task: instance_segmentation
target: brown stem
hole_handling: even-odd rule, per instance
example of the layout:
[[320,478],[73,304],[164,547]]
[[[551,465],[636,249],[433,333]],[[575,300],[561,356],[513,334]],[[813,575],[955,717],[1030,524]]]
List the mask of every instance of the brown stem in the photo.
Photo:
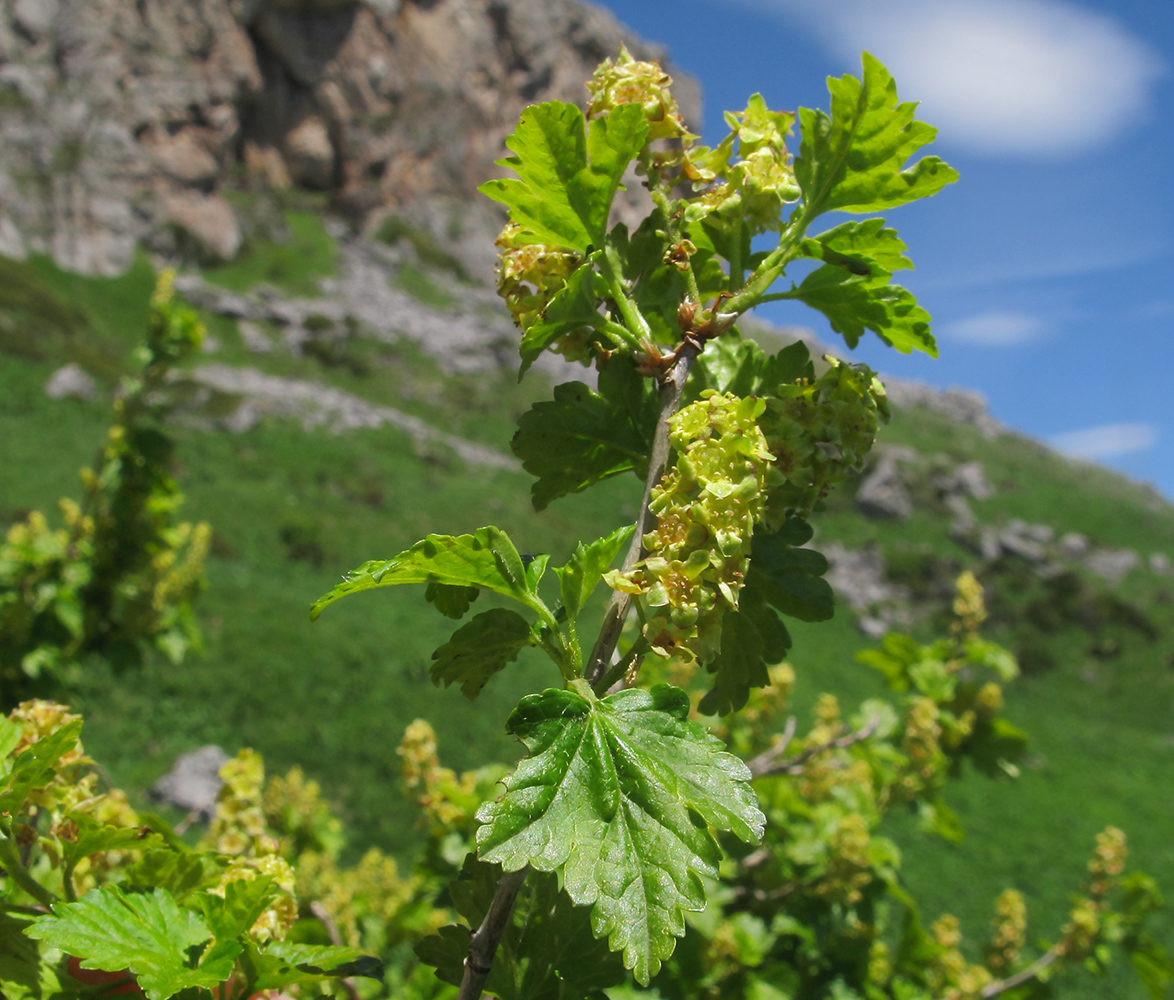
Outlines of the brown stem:
[[509,921],[514,902],[529,870],[528,866],[518,871],[504,874],[501,878],[490,906],[478,930],[472,934],[458,1000],[479,1000],[491,970],[494,957],[501,938]]
[[[341,935],[336,924],[322,903],[318,901],[312,901],[309,908],[312,914],[324,927],[333,945],[340,947],[343,943]],[[360,1000],[356,982],[353,977],[347,977],[340,980],[351,1000]]]
[[[649,509],[652,490],[659,484],[667,465],[670,450],[669,421],[679,408],[686,380],[699,351],[697,345],[689,341],[683,345],[674,362],[661,381],[660,409],[648,467],[643,498],[632,541],[623,563],[621,572],[629,572],[644,556],[643,537],[651,529],[654,516]],[[604,620],[585,672],[586,679],[594,688],[607,672],[632,604],[632,595],[615,590],[605,610]]]
[[[794,757],[778,760],[779,755],[785,750],[788,740],[781,741],[769,750],[748,762],[752,777],[757,778],[784,773],[793,775],[802,773],[804,765],[815,756],[829,750],[845,748],[866,739],[874,733],[880,724],[880,715],[874,714],[860,730],[850,731],[844,727],[838,736],[817,746],[806,749]],[[788,727],[792,733],[794,728]]]
[[984,987],[980,995],[985,1000],[1010,990],[1034,978],[1044,969],[1050,965],[1063,954],[1062,945],[1056,945],[1020,972],[1005,979],[993,982]]
[[[688,375],[703,345],[687,339],[676,352],[673,362],[661,380],[660,409],[650,457],[643,498],[633,537],[622,567],[623,573],[631,570],[644,555],[643,536],[652,526],[653,516],[649,508],[652,492],[663,476],[669,457],[669,421],[679,407]],[[472,935],[458,1000],[479,1000],[491,969],[496,950],[509,920],[513,904],[529,869],[503,875],[481,927]],[[632,596],[615,590],[605,612],[604,621],[585,671],[585,678],[594,688],[605,678],[632,604]]]

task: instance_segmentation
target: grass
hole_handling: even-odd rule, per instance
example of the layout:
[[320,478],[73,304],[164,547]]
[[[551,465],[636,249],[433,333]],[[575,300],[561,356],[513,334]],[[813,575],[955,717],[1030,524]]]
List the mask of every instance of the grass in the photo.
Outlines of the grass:
[[318,294],[318,281],[336,274],[337,243],[326,231],[320,214],[309,210],[287,209],[284,213],[284,221],[290,236],[283,242],[261,239],[247,243],[239,257],[230,263],[206,269],[203,273],[207,280],[233,291],[242,292],[263,283],[273,285],[294,295],[311,296]]
[[[536,517],[529,510],[526,475],[466,467],[442,449],[419,450],[393,428],[347,434],[305,433],[292,422],[266,422],[240,436],[178,429],[186,517],[208,520],[216,534],[201,611],[206,648],[178,670],[156,664],[131,680],[93,668],[74,702],[87,716],[86,747],[137,796],[183,751],[208,742],[260,749],[275,772],[299,762],[325,785],[351,825],[354,850],[375,842],[404,854],[417,836],[399,793],[396,748],[406,724],[419,715],[434,721],[445,763],[459,769],[516,757],[519,749],[504,733],[504,719],[518,695],[558,679],[541,658],[524,656],[470,705],[455,690],[435,691],[427,677],[431,653],[453,630],[414,590],[397,588],[341,602],[311,626],[306,612],[311,601],[364,559],[393,554],[430,531],[460,532],[493,522],[511,532],[522,550],[566,557],[575,538],[596,536],[634,515],[640,489],[631,476],[564,500]],[[970,835],[958,846],[926,841],[910,816],[894,815],[887,826],[905,852],[904,874],[930,917],[955,912],[972,938],[983,936],[997,891],[1013,885],[1027,894],[1034,934],[1052,934],[1064,919],[1068,893],[1079,883],[1095,832],[1110,822],[1128,831],[1135,861],[1174,893],[1174,857],[1168,789],[1174,786],[1174,612],[1168,583],[1139,570],[1113,592],[1146,614],[1158,632],[1155,640],[1125,629],[1116,650],[1094,654],[1089,632],[1067,627],[1045,637],[1055,665],[1009,687],[1006,715],[1033,735],[1031,762],[1017,781],[992,781],[967,772],[946,793]],[[109,419],[109,401],[48,400],[41,388],[55,367],[86,349],[102,359],[110,387],[142,328],[153,275],[144,258],[119,280],[79,279],[38,260],[5,266],[0,318],[41,322],[48,331],[32,352],[0,347],[0,464],[19,473],[0,477],[0,516],[9,519],[34,506],[52,511],[58,497],[79,494],[76,469],[93,458]],[[1098,544],[1174,554],[1174,510],[1138,486],[1095,467],[1074,465],[1020,438],[987,439],[929,413],[900,414],[883,439],[959,460],[980,459],[999,493],[972,506],[984,524],[1016,517],[1086,534]],[[352,330],[336,356],[249,355],[230,320],[212,318],[209,327],[222,344],[218,359],[320,381],[420,416],[444,429],[505,450],[516,416],[550,388],[533,378],[519,387],[512,376],[449,378],[413,345],[381,345]],[[877,543],[913,581],[932,557],[951,574],[977,560],[948,537],[946,518],[929,506],[904,523],[868,522],[853,513],[850,487],[832,499],[815,542]],[[882,691],[879,678],[852,659],[865,642],[844,610],[829,624],[792,626],[798,685],[793,710],[803,719],[820,691],[835,690],[846,707]],[[1006,611],[991,637],[1016,642],[1018,616],[1037,593],[1007,569],[987,579]],[[1062,986],[1064,997],[1141,996],[1137,984],[1125,975],[1102,984]],[[237,265],[230,288],[270,278],[255,260]],[[1174,940],[1174,925],[1168,916],[1157,926],[1164,941]],[[36,288],[37,295],[19,299],[19,287]]]

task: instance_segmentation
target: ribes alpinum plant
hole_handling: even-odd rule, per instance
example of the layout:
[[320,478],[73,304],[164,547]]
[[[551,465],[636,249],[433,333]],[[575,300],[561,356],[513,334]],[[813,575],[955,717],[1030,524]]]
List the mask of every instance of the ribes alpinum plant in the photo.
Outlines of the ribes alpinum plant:
[[[1152,997],[1163,997],[1174,970],[1144,923],[1161,898],[1147,876],[1126,872],[1125,835],[1112,827],[1100,835],[1070,918],[1051,942],[1028,937],[1024,897],[1011,889],[997,897],[989,941],[966,951],[958,920],[945,914],[927,926],[900,878],[900,851],[879,829],[889,808],[914,809],[927,833],[957,840],[962,829],[940,793],[964,765],[993,776],[1014,774],[1027,737],[999,714],[1015,658],[980,635],[986,607],[976,579],[961,575],[949,634],[927,644],[893,633],[859,659],[885,677],[894,697],[845,709],[831,693],[818,698],[805,735],[787,709],[796,684],[787,619],[818,623],[834,613],[826,560],[808,545],[828,491],[860,469],[889,410],[882,384],[865,365],[811,356],[801,341],[770,355],[738,332],[739,318],[766,301],[796,299],[821,312],[852,348],[868,330],[897,350],[937,353],[926,311],[891,276],[910,265],[901,239],[876,214],[937,193],[957,175],[935,156],[913,157],[935,137],[877,60],[865,55],[861,76],[829,80],[831,110],[772,111],[758,95],[726,119],[730,133],[712,148],[687,131],[661,67],[622,55],[595,72],[584,111],[556,101],[527,108],[509,141],[508,176],[482,186],[510,215],[500,239],[499,288],[521,331],[522,374],[547,351],[593,368],[592,379],[565,383],[521,418],[512,447],[531,475],[534,508],[629,473],[644,486],[637,521],[576,545],[564,566],[521,551],[499,527],[425,538],[397,556],[367,562],[313,606],[314,617],[338,599],[379,587],[417,583],[436,612],[463,623],[433,655],[432,679],[473,699],[530,646],[552,661],[551,687],[523,697],[505,723],[528,753],[513,769],[492,765],[459,775],[441,765],[430,726],[413,722],[399,747],[405,785],[421,814],[426,844],[409,876],[376,851],[351,870],[339,866],[340,827],[300,772],[264,783],[260,759],[246,750],[228,765],[216,816],[202,843],[191,847],[158,818],[132,811],[118,792],[100,792],[77,739],[81,722],[53,704],[27,701],[0,724],[0,987],[12,999],[84,996],[138,987],[152,1000],[345,990],[351,998],[554,1000],[745,997],[751,1000],[967,1000],[1055,996],[1056,975],[1076,966],[1102,972],[1119,944]],[[624,180],[646,188],[648,215],[634,230],[613,221],[613,201]],[[87,969],[114,975],[115,983],[84,985]],[[816,226],[831,211],[866,218]],[[607,595],[598,632],[592,597]]]

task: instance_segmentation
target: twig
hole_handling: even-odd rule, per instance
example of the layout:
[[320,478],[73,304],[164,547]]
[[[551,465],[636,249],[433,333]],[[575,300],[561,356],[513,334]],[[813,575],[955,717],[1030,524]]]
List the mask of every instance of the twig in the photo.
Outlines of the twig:
[[787,720],[783,731],[773,743],[771,747],[755,758],[748,764],[756,777],[755,767],[764,768],[773,764],[777,758],[783,754],[793,738],[797,727],[796,717],[790,716]]
[[[336,924],[320,901],[312,901],[309,908],[313,916],[323,924],[333,945],[339,946],[343,944],[341,936]],[[347,977],[340,980],[352,1000],[360,1000],[357,985],[353,977]]]
[[[867,724],[857,731],[851,731],[845,726],[841,728],[840,735],[819,745],[807,749],[791,758],[778,759],[779,755],[786,746],[786,741],[777,744],[769,750],[748,762],[752,776],[756,778],[785,773],[793,775],[801,774],[804,766],[811,758],[828,750],[845,748],[862,741],[872,735],[878,728],[881,720],[879,714],[873,714]],[[794,730],[790,723],[788,727],[792,736]]]
[[528,866],[518,871],[504,874],[500,880],[489,908],[478,930],[472,934],[461,985],[458,1000],[479,1000],[492,968],[492,964],[498,945],[508,923],[514,902],[529,870]]
[[984,987],[980,995],[985,1000],[1012,989],[1034,978],[1063,954],[1062,944],[1057,944],[1020,972],[1005,979],[993,982]]
[[[670,449],[669,434],[669,421],[679,407],[686,379],[699,352],[698,346],[689,340],[682,348],[661,382],[660,409],[650,457],[643,498],[632,541],[623,563],[621,572],[629,572],[644,555],[643,537],[649,530],[654,516],[649,509],[652,491],[659,483],[666,468]],[[597,686],[607,671],[632,604],[632,595],[614,590],[606,609],[602,627],[585,672],[585,678],[593,687]]]

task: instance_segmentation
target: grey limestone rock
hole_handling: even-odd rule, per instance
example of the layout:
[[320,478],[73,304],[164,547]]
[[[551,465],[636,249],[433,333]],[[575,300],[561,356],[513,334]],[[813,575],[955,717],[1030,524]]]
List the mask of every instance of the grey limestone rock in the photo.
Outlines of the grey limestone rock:
[[96,392],[96,385],[92,377],[77,364],[71,362],[56,370],[45,384],[44,389],[49,398],[58,399],[70,397],[85,400],[92,399]]
[[856,507],[867,516],[875,518],[901,520],[907,519],[912,515],[913,505],[896,456],[888,452],[882,452],[873,468],[861,482],[856,495]]
[[149,790],[150,797],[191,813],[195,813],[203,820],[209,820],[215,811],[216,800],[223,783],[218,770],[231,759],[219,746],[207,745],[178,756],[169,772],[157,780]]
[[[271,185],[323,189],[351,221],[367,230],[385,211],[436,202],[451,217],[450,205],[471,202],[476,186],[497,173],[504,140],[526,105],[551,98],[584,103],[584,83],[600,59],[617,54],[622,41],[638,58],[666,58],[665,52],[632,36],[609,12],[576,0],[4,0],[0,8],[0,119],[0,252],[19,257],[31,252],[51,254],[64,269],[111,276],[127,268],[140,241],[158,253],[214,259],[232,258],[242,244],[241,220],[221,194],[241,168]],[[489,244],[502,219],[496,209],[482,206],[457,225],[438,227],[441,238],[472,258],[468,246]],[[694,81],[677,72],[676,94],[690,123],[700,124],[700,93]],[[468,274],[488,280],[493,272],[482,250]]]

